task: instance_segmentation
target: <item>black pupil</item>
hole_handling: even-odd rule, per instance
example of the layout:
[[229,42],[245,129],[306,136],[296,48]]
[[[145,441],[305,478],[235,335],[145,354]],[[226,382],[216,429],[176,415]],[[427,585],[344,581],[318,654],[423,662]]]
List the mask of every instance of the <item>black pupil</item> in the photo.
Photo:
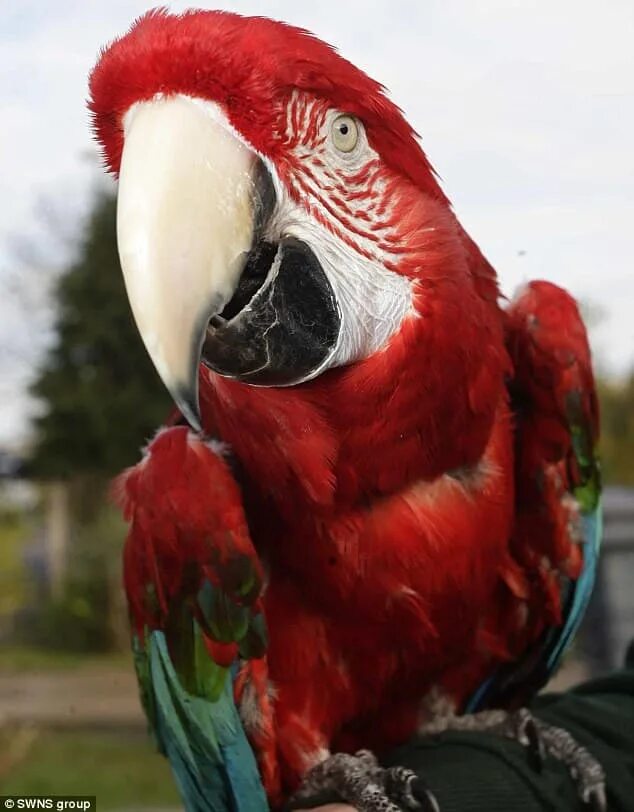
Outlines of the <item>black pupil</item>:
[[347,135],[349,129],[347,124],[340,124],[340,133],[345,136],[346,135]]

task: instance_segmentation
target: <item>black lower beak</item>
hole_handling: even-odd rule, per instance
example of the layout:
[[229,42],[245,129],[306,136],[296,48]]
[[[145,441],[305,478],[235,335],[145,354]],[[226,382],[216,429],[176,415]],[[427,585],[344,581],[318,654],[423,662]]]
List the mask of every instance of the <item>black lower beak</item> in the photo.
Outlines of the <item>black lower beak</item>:
[[233,297],[221,313],[209,322],[202,348],[202,362],[220,374],[253,384],[268,386],[287,386],[310,379],[319,371],[336,347],[340,331],[341,317],[333,290],[316,256],[307,243],[293,237],[285,237],[276,244],[261,240],[252,249]]

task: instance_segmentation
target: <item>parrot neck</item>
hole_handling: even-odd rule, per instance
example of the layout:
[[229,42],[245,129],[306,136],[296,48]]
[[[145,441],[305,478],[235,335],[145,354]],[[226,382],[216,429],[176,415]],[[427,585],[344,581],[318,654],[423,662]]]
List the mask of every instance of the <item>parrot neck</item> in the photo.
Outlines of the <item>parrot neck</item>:
[[504,377],[510,368],[504,342],[503,316],[498,303],[499,292],[494,270],[445,206],[413,204],[403,224],[402,244],[423,233],[420,246],[412,245],[398,265],[398,272],[411,279],[411,310],[385,344],[366,358],[346,366],[332,368],[307,383],[281,388],[257,387],[222,377],[206,368],[201,371],[200,402],[204,429],[218,434],[232,448],[252,486],[286,510],[290,500],[315,514],[318,507],[328,511],[372,504],[376,499],[399,492],[416,480],[434,480],[442,474],[476,464],[484,452],[501,398],[507,397]]
[[[387,349],[362,362],[328,372],[305,385],[286,388],[258,388],[224,378],[204,369],[201,381],[201,404],[204,425],[209,433],[216,432],[230,446],[253,486],[287,503],[291,492],[295,503],[304,503],[312,512],[321,507],[327,510],[363,505],[400,490],[419,479],[432,480],[446,472],[475,464],[483,453],[503,390],[504,355],[499,346],[473,354],[461,350],[446,354],[443,367],[439,369],[428,346],[417,334],[423,319],[413,319]],[[451,347],[461,347],[452,337]]]

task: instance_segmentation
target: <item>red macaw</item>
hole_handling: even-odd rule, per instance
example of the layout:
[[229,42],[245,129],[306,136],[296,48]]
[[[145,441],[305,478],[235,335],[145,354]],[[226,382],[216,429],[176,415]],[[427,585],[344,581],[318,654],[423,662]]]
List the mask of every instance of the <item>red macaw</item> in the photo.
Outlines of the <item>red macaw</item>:
[[[586,333],[573,299],[551,283],[532,282],[508,308],[503,307],[494,270],[458,221],[410,125],[376,82],[306,31],[269,20],[213,11],[176,14],[151,11],[102,53],[89,81],[94,125],[109,170],[119,176],[118,241],[128,293],[141,336],[182,414],[150,442],[140,463],[120,476],[116,490],[131,526],[125,549],[125,577],[142,697],[160,746],[168,754],[189,809],[264,809],[257,770],[273,806],[299,787],[331,786],[363,810],[400,808],[385,798],[389,781],[368,755],[357,756],[376,779],[372,795],[341,775],[353,764],[329,753],[367,748],[380,752],[407,739],[421,725],[503,703],[515,707],[547,679],[578,624],[591,588],[598,540],[597,408]],[[598,792],[599,780],[581,787],[584,798]]]

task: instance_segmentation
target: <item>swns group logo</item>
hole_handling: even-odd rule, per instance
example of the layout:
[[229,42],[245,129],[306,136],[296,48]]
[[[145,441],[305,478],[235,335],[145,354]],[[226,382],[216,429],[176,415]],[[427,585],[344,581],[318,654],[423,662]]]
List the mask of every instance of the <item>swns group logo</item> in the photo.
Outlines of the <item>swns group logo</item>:
[[0,796],[0,812],[4,809],[10,812],[17,812],[17,810],[53,810],[53,812],[96,812],[96,796]]

